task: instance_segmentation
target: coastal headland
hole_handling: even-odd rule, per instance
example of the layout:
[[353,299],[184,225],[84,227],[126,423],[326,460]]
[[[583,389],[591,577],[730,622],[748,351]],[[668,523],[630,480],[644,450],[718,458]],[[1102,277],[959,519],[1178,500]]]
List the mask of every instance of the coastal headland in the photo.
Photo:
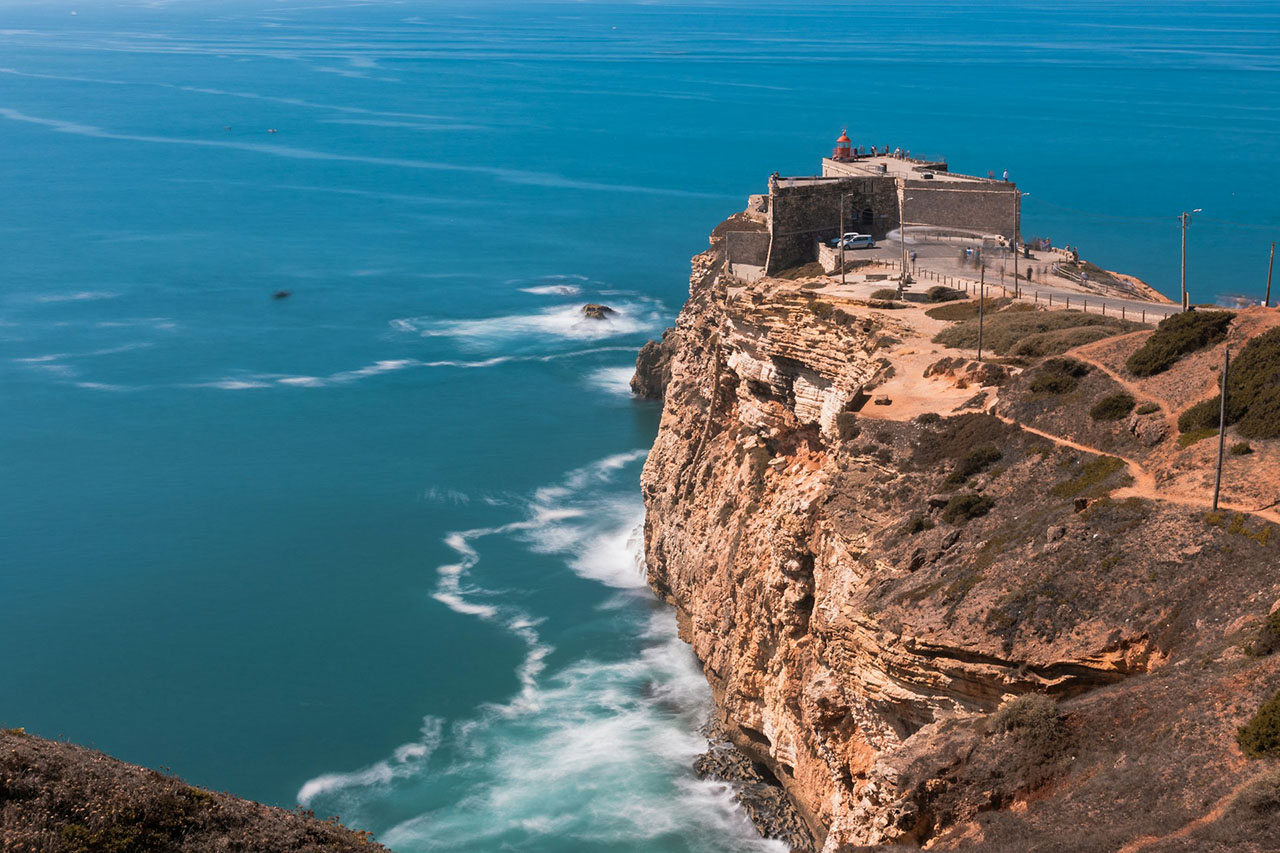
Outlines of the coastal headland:
[[[798,850],[847,851],[919,846],[942,850],[1229,851],[1278,849],[1280,739],[1256,738],[1280,713],[1280,540],[1280,311],[1263,309],[1183,312],[1133,276],[1102,270],[1070,250],[1025,247],[1018,232],[1018,188],[1004,181],[950,176],[944,164],[880,157],[825,160],[823,176],[769,179],[769,189],[712,231],[709,249],[693,259],[689,298],[673,329],[641,351],[633,389],[665,401],[660,430],[644,469],[645,551],[650,586],[672,606],[715,694],[718,729],[743,758],[735,764],[719,746],[705,766],[756,768],[743,796],[758,805],[760,778],[785,790],[810,838],[798,838],[785,816],[756,821]],[[1215,499],[1219,372],[1228,347],[1238,371],[1229,387],[1220,494]],[[842,251],[830,243],[851,231],[870,236],[876,247]]]

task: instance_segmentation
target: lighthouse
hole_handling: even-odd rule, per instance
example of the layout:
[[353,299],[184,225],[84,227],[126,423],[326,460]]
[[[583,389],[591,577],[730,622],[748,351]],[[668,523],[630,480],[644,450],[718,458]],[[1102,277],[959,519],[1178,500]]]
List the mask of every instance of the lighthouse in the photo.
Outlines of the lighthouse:
[[847,134],[847,130],[842,129],[842,133],[836,142],[836,146],[833,152],[832,159],[840,161],[851,159],[851,142]]

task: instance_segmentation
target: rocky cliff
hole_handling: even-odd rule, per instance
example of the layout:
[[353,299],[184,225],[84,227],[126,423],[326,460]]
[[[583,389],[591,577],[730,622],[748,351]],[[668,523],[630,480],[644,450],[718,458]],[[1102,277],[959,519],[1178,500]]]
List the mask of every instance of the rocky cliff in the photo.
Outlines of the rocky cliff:
[[[897,844],[959,850],[1280,850],[1280,779],[1271,760],[1244,757],[1235,735],[1280,685],[1280,660],[1257,652],[1257,638],[1280,595],[1280,544],[1273,535],[1274,512],[1209,513],[1202,481],[1210,442],[1182,447],[1165,422],[1177,413],[1171,400],[1157,414],[1094,420],[1086,414],[1097,400],[1134,390],[1117,365],[1151,333],[1126,327],[1072,359],[1013,358],[976,370],[967,353],[932,343],[946,322],[926,316],[923,305],[876,303],[826,278],[737,282],[723,274],[719,240],[694,260],[689,301],[663,342],[647,349],[638,383],[645,389],[666,388],[661,427],[643,474],[646,556],[651,587],[677,609],[681,634],[702,662],[725,729],[737,747],[786,790],[823,851],[850,850]],[[1246,484],[1250,472],[1280,462],[1275,442],[1256,442],[1251,463],[1233,460],[1231,501],[1243,507],[1273,485]],[[1174,386],[1213,390],[1207,371]],[[1245,336],[1274,323],[1256,319],[1236,324]]]
[[350,831],[335,822],[318,820],[312,814],[292,812],[193,787],[164,774],[129,764],[75,745],[50,741],[13,729],[0,732],[0,850],[16,853],[172,853],[295,851],[299,853],[369,853],[386,849],[362,833]]

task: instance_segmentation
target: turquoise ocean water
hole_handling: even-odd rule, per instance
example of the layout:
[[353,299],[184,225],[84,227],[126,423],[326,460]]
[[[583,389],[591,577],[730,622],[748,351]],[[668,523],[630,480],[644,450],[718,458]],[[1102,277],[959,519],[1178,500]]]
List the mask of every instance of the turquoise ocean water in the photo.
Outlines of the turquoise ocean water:
[[[1008,169],[1028,192],[1023,230],[1077,245],[1090,260],[1177,289],[1178,211],[1200,206],[1189,250],[1193,299],[1262,294],[1269,242],[1280,228],[1275,164],[1280,158],[1280,3],[653,3],[127,2],[0,5],[0,686],[0,723],[81,742],[220,790],[342,817],[400,850],[762,850],[724,789],[690,774],[709,694],[668,613],[650,600],[638,562],[639,472],[659,411],[627,397],[634,350],[671,321],[687,290],[687,260],[772,172],[811,174],[843,126],[859,145],[901,145],[977,174]],[[603,301],[621,312],[604,324],[579,317],[582,302]]]

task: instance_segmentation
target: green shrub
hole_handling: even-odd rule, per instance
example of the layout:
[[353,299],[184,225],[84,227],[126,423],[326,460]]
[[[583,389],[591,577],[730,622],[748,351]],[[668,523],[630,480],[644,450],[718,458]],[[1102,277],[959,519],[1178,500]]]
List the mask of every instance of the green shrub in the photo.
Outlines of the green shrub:
[[1184,355],[1211,346],[1225,338],[1229,324],[1235,315],[1230,311],[1190,311],[1171,315],[1161,322],[1152,335],[1126,362],[1127,369],[1136,376],[1150,376],[1167,370]]
[[1107,456],[1099,456],[1084,465],[1077,475],[1054,485],[1050,490],[1053,495],[1066,498],[1073,498],[1088,492],[1095,495],[1111,490],[1102,487],[1114,474],[1125,469],[1125,462],[1117,457]]
[[970,493],[956,496],[950,499],[942,511],[941,516],[944,521],[953,524],[961,525],[974,518],[980,517],[988,513],[994,505],[994,501],[986,496]]
[[1134,407],[1136,402],[1131,394],[1121,391],[1103,397],[1091,408],[1090,415],[1094,420],[1103,421],[1116,421],[1126,416]]
[[907,521],[899,531],[899,535],[913,535],[926,530],[931,529],[935,526],[934,522],[920,514],[916,514]]
[[961,485],[974,475],[982,471],[1002,458],[1002,452],[993,444],[985,444],[970,451],[958,460],[955,467],[944,481],[944,485],[953,487]]
[[[1280,438],[1280,328],[1276,328],[1250,340],[1230,367],[1228,375],[1226,423],[1234,426],[1242,437],[1259,439]],[[1220,394],[1196,404],[1181,414],[1178,421],[1179,430],[1185,433],[1216,427],[1219,421]]]
[[870,298],[876,300],[883,300],[892,301],[898,298],[899,295],[897,290],[893,288],[881,288],[873,292]]
[[1049,697],[1039,694],[1024,694],[1004,703],[990,718],[989,728],[992,732],[1003,733],[1012,732],[1042,735],[1055,733],[1059,727],[1060,719],[1055,702]]
[[1252,454],[1254,452],[1252,446],[1247,442],[1239,442],[1233,444],[1230,449],[1230,453],[1235,456],[1240,456]]
[[[1105,331],[1104,337],[1142,328],[1139,324],[1108,317],[1071,310],[1036,310],[1026,304],[993,313],[988,311],[983,320],[983,345],[997,355],[1016,354],[1012,351],[1023,341],[1034,336],[1084,327],[1096,327]],[[975,309],[973,318],[943,330],[934,337],[933,342],[953,348],[976,348],[979,326]],[[1061,344],[1061,340],[1040,338],[1029,346],[1033,349],[1039,347],[1050,348]],[[931,309],[930,313],[943,309]],[[1095,336],[1091,340],[1101,339]]]
[[830,303],[819,300],[815,300],[809,304],[809,310],[814,314],[820,318],[825,318],[830,316],[834,309]]
[[958,300],[963,298],[967,295],[962,291],[940,285],[936,285],[927,290],[925,296],[927,302],[934,303],[948,302]]
[[1033,392],[1041,394],[1062,394],[1074,390],[1078,385],[1078,380],[1089,373],[1091,369],[1088,364],[1071,358],[1052,358],[1045,361],[1033,376],[1028,388]]
[[857,438],[861,432],[861,428],[857,421],[857,417],[855,413],[851,412],[840,412],[836,418],[836,424],[838,437],[842,441],[851,441]]
[[[978,316],[978,302],[975,298],[964,301],[947,304],[929,309],[925,312],[929,317],[950,322],[958,322],[973,319]],[[983,310],[986,315],[990,316],[1011,303],[1011,299],[989,297],[983,300]]]
[[1251,720],[1237,731],[1236,740],[1244,754],[1252,759],[1269,756],[1280,756],[1280,691],[1260,707]]
[[928,412],[920,415],[915,418],[916,422],[923,426],[930,426],[935,425],[941,422],[942,418],[940,414],[933,412]]
[[1118,333],[1111,325],[1099,326],[1082,326],[1033,334],[1020,340],[1010,351],[1010,355],[1017,357],[1027,357],[1034,358],[1061,354],[1073,348],[1098,341]]
[[1260,657],[1269,655],[1280,648],[1280,609],[1268,615],[1256,638],[1245,647],[1246,653],[1252,656]]
[[1156,413],[1160,411],[1160,406],[1153,402],[1145,402],[1136,408],[1136,413],[1139,415],[1144,415]]
[[1184,433],[1179,436],[1178,443],[1180,447],[1186,448],[1206,438],[1217,435],[1218,431],[1217,427],[1207,427],[1192,430]]

